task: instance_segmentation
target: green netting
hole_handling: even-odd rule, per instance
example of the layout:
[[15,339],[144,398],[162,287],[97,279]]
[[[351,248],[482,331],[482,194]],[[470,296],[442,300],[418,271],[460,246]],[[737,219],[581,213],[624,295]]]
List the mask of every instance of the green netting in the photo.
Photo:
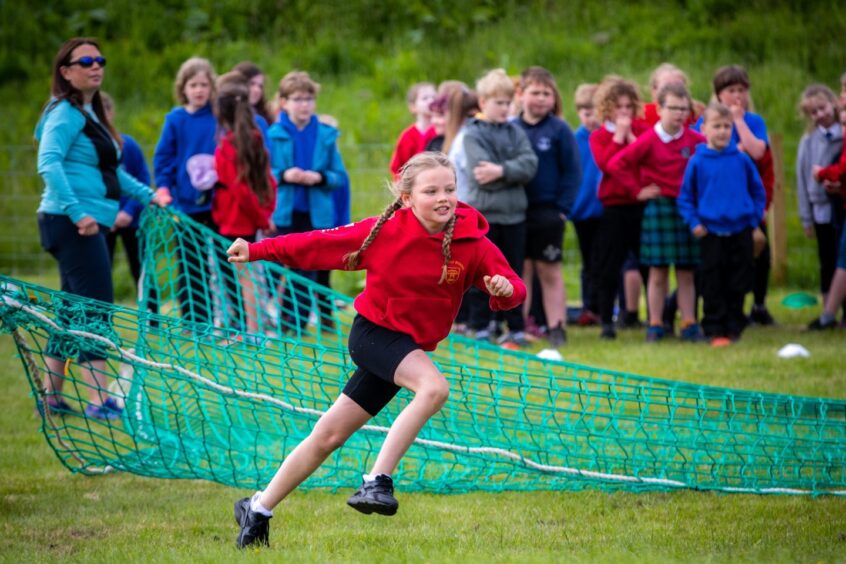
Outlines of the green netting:
[[[44,434],[62,463],[74,472],[93,473],[116,470],[163,478],[200,478],[240,487],[261,487],[269,481],[283,458],[309,433],[319,415],[331,405],[354,368],[346,353],[346,336],[354,313],[350,300],[277,265],[252,264],[233,270],[223,255],[228,242],[185,217],[165,210],[148,210],[143,217],[145,266],[142,307],[135,309],[99,303],[0,276],[0,327],[13,333],[36,400],[43,400],[46,343],[68,356],[95,350],[107,357],[104,371],[111,377],[110,393],[126,405],[121,419],[109,422],[73,415],[42,413]],[[396,476],[403,489],[442,492],[595,488],[640,491],[686,488],[738,492],[846,495],[846,401],[749,392],[655,379],[538,358],[453,336],[431,356],[452,384],[447,406],[430,421],[401,463]],[[333,456],[305,483],[305,487],[353,487],[371,466],[390,424],[410,398],[405,391]],[[76,363],[69,363],[63,397],[80,411],[91,391]],[[256,315],[244,315],[253,301]],[[154,303],[160,314],[148,313]]]

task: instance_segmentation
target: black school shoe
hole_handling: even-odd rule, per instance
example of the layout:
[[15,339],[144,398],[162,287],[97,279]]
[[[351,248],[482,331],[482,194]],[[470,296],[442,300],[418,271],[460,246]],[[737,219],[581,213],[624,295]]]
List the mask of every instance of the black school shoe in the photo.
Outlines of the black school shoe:
[[367,514],[376,513],[382,515],[391,516],[397,513],[398,506],[398,502],[393,495],[393,482],[391,477],[383,474],[376,476],[374,480],[370,481],[364,480],[359,490],[348,499],[347,504],[358,511]]
[[269,517],[257,512],[252,511],[250,507],[251,501],[251,497],[246,497],[235,502],[234,509],[235,520],[241,528],[236,541],[237,548],[245,548],[256,543],[269,546]]

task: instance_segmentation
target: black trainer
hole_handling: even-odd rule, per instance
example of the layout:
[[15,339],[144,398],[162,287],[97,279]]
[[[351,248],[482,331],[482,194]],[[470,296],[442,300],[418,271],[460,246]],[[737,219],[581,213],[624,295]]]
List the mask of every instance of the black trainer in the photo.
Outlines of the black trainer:
[[347,504],[358,511],[367,514],[375,513],[390,516],[396,514],[398,507],[398,502],[393,495],[393,482],[391,477],[383,474],[376,476],[374,480],[370,481],[363,481],[362,485],[357,492],[348,499]]
[[252,511],[250,507],[251,501],[251,497],[246,497],[235,502],[234,509],[235,520],[241,528],[237,538],[236,544],[238,548],[244,548],[256,543],[269,546],[269,517],[257,512]]
[[765,305],[753,305],[749,317],[750,323],[762,326],[772,326],[777,324]]
[[557,348],[562,346],[566,344],[567,340],[566,330],[564,329],[563,324],[558,324],[557,326],[552,328],[548,330],[547,338],[552,348]]
[[806,330],[811,331],[823,331],[837,328],[837,321],[833,320],[825,322],[820,318],[818,318],[809,323]]

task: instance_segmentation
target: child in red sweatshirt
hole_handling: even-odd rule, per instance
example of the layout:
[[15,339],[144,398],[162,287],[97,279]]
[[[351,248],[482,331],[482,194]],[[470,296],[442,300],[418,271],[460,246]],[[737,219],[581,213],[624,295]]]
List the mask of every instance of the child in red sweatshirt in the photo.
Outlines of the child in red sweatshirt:
[[479,211],[457,201],[454,168],[443,153],[426,152],[412,158],[404,168],[394,190],[398,198],[379,216],[340,228],[287,235],[251,244],[238,239],[228,250],[231,263],[268,259],[304,269],[367,270],[365,290],[355,299],[356,316],[349,335],[349,353],[358,368],[332,407],[322,415],[311,434],[289,454],[266,489],[235,503],[235,516],[241,528],[236,544],[241,548],[256,543],[267,544],[271,510],[321,465],[323,461],[390,401],[402,386],[414,392],[414,398],[394,421],[372,469],[357,492],[346,503],[362,513],[396,514],[397,507],[391,474],[427,420],[441,409],[449,395],[449,384],[424,351],[432,351],[449,332],[466,290],[474,286],[487,293],[492,310],[511,310],[524,301],[527,292],[521,279],[509,266],[499,249],[485,237],[489,226]]
[[[262,134],[255,122],[249,100],[249,83],[240,73],[230,72],[220,77],[217,82],[218,96],[215,101],[215,112],[220,127],[224,134],[215,152],[214,159],[218,180],[212,203],[212,219],[218,227],[220,234],[232,239],[241,238],[254,241],[258,230],[268,230],[272,225],[270,219],[276,204],[276,183],[271,173],[269,159]],[[245,311],[236,314],[240,319],[238,325],[251,333],[258,332],[258,321],[256,292],[251,276],[238,276],[236,272],[225,269],[223,278],[230,301],[238,302],[239,282]]]
[[407,96],[408,109],[415,117],[415,122],[402,131],[399,137],[390,162],[390,169],[395,178],[398,178],[402,167],[411,157],[425,150],[427,145],[437,134],[431,123],[432,112],[430,107],[436,96],[436,91],[433,84],[426,82],[422,82],[413,85],[409,90]]
[[589,143],[594,160],[603,175],[598,188],[598,197],[604,208],[597,236],[594,279],[598,281],[598,304],[602,327],[601,338],[608,339],[617,338],[613,323],[613,308],[619,285],[621,271],[628,255],[638,258],[640,247],[640,234],[643,205],[608,169],[611,158],[648,129],[648,125],[637,117],[641,105],[637,85],[618,76],[609,76],[604,79],[597,89],[594,99],[594,106],[603,125],[591,133]]
[[669,265],[675,265],[678,290],[678,301],[682,316],[681,339],[691,341],[703,340],[703,336],[695,317],[694,269],[699,262],[700,252],[699,243],[692,235],[679,214],[676,205],[686,166],[697,145],[705,142],[704,137],[685,126],[692,102],[686,88],[679,84],[668,84],[658,94],[658,112],[661,119],[652,128],[612,159],[608,167],[611,172],[627,189],[632,197],[647,202],[642,224],[640,257],[642,264],[649,266],[648,288],[649,322],[646,337],[648,342],[660,341],[665,335],[662,318],[664,303],[668,293]]

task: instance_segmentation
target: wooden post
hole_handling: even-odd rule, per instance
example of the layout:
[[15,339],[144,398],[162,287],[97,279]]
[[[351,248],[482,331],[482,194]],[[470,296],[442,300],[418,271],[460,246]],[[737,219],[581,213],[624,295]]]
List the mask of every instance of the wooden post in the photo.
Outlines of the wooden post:
[[773,280],[775,285],[782,285],[786,282],[787,270],[787,233],[786,218],[784,157],[783,148],[783,138],[779,135],[773,135],[770,139],[770,145],[773,159],[775,180],[771,205],[768,218],[769,236],[771,248],[771,261]]

